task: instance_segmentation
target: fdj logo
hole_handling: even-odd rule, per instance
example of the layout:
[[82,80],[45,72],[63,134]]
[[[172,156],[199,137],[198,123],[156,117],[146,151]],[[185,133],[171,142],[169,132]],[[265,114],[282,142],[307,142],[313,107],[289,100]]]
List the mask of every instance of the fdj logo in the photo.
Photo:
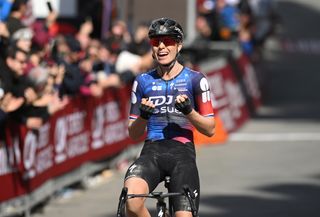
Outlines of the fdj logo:
[[172,104],[173,100],[173,96],[169,95],[167,97],[165,96],[153,96],[149,97],[149,100],[156,106],[160,106],[166,104],[164,105],[168,105]]

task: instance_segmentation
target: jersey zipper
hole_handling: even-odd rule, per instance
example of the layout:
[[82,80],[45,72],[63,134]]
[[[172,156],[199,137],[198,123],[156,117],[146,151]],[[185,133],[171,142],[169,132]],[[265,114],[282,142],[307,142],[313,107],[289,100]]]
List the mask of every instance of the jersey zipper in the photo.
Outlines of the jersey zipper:
[[[166,125],[170,128],[170,117],[168,111],[169,107],[168,109],[169,106],[166,101],[165,105],[166,103],[166,117],[168,125]],[[169,83],[166,79],[165,84],[166,82],[166,92],[165,94],[167,99],[168,95],[168,87]],[[172,129],[168,129],[168,134],[172,131],[170,130]]]

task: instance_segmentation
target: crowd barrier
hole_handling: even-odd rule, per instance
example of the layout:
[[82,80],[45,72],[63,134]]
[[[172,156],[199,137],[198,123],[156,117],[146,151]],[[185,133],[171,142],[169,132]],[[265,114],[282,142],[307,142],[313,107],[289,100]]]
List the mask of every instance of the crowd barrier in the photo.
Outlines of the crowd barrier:
[[[127,86],[119,89],[107,89],[102,98],[96,98],[84,96],[78,96],[72,99],[66,108],[53,115],[47,123],[38,130],[32,130],[20,125],[10,124],[6,129],[6,139],[1,141],[0,148],[0,182],[2,187],[0,189],[0,203],[14,199],[20,198],[27,199],[22,196],[30,194],[50,180],[72,171],[78,168],[86,162],[102,160],[115,155],[125,149],[130,145],[135,144],[140,141],[133,141],[128,137],[127,128],[129,101],[130,103],[130,87]],[[25,201],[21,201],[14,200],[15,204],[20,202],[20,206],[26,206]],[[6,208],[2,203],[1,210],[3,213]]]
[[219,57],[212,57],[200,62],[199,63],[198,68],[201,72],[205,73],[212,89],[211,93],[211,97],[213,101],[216,123],[216,132],[214,136],[210,138],[201,134],[195,130],[195,136],[196,144],[200,145],[209,144],[223,143],[227,141],[229,133],[234,132],[240,128],[258,108],[261,104],[261,96],[257,74],[252,64],[246,54],[237,49],[231,49],[230,55]]
[[[54,181],[78,170],[78,179],[87,174],[82,171],[83,165],[112,157],[142,141],[133,141],[128,137],[127,130],[128,113],[130,100],[130,85],[119,89],[108,88],[102,98],[96,98],[85,96],[76,96],[66,108],[53,115],[48,122],[37,131],[28,129],[24,126],[12,124],[6,128],[6,140],[1,140],[0,149],[0,181],[1,185],[0,192],[0,216],[6,216],[9,207],[20,207],[20,211],[28,210],[31,206],[60,188],[68,182],[59,183]],[[212,89],[211,95],[216,115],[216,135],[210,138],[202,135],[195,131],[195,141],[196,145],[223,143],[227,141],[229,133],[236,131],[249,119],[252,109],[256,109],[261,103],[261,98],[256,73],[247,56],[239,51],[227,57],[210,58],[199,62],[198,69],[206,74]],[[36,198],[34,193],[41,191],[41,197]]]

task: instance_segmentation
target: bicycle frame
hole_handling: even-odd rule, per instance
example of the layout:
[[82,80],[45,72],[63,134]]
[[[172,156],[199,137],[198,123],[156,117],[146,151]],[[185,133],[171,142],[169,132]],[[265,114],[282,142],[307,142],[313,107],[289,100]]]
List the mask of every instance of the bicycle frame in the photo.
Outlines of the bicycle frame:
[[[124,186],[120,195],[117,213],[117,217],[125,217],[125,204],[128,199],[139,197],[149,198],[156,199],[157,201],[156,207],[157,209],[158,217],[166,217],[167,208],[165,200],[165,198],[169,197],[180,196],[185,196],[187,197],[191,207],[192,216],[194,217],[198,217],[197,212],[197,210],[193,200],[195,198],[189,187],[185,186],[183,188],[183,192],[170,193],[156,192],[152,192],[148,194],[128,194],[128,189]],[[173,214],[170,208],[169,211],[170,211],[170,215],[173,216]]]

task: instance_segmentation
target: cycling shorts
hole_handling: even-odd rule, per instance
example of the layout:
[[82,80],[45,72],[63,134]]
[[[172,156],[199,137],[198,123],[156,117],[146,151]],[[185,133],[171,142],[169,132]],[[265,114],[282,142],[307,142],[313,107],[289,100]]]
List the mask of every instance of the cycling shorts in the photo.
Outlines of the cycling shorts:
[[[182,188],[184,185],[188,185],[196,197],[195,204],[198,210],[199,204],[200,188],[198,171],[196,163],[196,156],[194,144],[190,142],[186,143],[182,143],[174,140],[159,140],[155,141],[146,141],[139,157],[128,169],[124,180],[126,180],[132,177],[139,177],[145,180],[148,184],[150,193],[154,190],[160,182],[164,181],[166,176],[170,176],[169,192],[182,192]],[[172,197],[171,199],[174,211],[192,211],[188,200],[184,195],[179,197]]]

